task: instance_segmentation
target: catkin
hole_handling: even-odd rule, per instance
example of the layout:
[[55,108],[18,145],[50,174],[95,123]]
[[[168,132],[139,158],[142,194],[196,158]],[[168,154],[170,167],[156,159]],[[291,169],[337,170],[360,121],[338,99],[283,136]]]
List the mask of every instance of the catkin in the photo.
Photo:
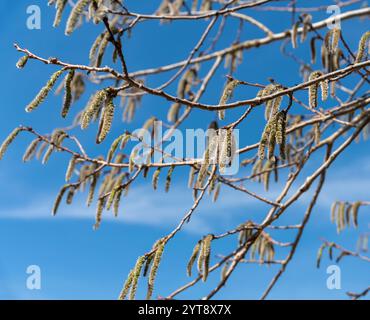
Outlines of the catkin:
[[170,187],[171,182],[172,174],[174,170],[175,166],[171,166],[169,169],[166,177],[165,192],[168,192]]
[[195,169],[192,165],[191,168],[189,172],[188,184],[188,188],[192,188],[194,180],[196,170]]
[[[232,96],[235,89],[240,83],[240,81],[238,80],[232,79],[234,80],[229,81],[225,87],[223,91],[222,95],[219,102],[219,105],[225,105],[227,102]],[[221,120],[223,120],[225,115],[225,110],[220,110],[218,113],[220,121]]]
[[216,202],[220,193],[221,186],[221,182],[219,182],[216,186],[213,196],[213,202]]
[[138,284],[138,282],[141,272],[145,259],[142,255],[138,259],[134,268],[134,271],[132,277],[132,281],[129,299],[132,300],[136,299],[135,298]]
[[105,35],[105,31],[104,33],[99,34],[97,38],[95,40],[93,44],[90,49],[89,53],[89,57],[90,63],[91,65],[95,65],[95,57],[98,49]]
[[86,205],[89,207],[91,204],[93,200],[97,183],[98,179],[97,180],[97,175],[93,175],[91,179],[91,182],[87,199]]
[[26,162],[30,160],[34,155],[38,146],[41,141],[41,139],[39,138],[37,138],[33,140],[26,150],[23,156],[23,162]]
[[358,46],[357,55],[355,61],[355,63],[358,63],[362,61],[365,55],[366,47],[367,46],[370,35],[370,31],[368,31],[364,34],[363,34],[361,38]]
[[77,156],[73,156],[70,161],[66,171],[65,181],[68,182],[71,178],[75,168],[76,162],[78,158]]
[[64,70],[59,70],[53,74],[47,83],[40,91],[34,99],[26,108],[26,112],[30,112],[37,108],[45,99],[55,84],[58,79],[62,74]]
[[158,185],[159,176],[160,172],[160,167],[158,167],[153,174],[152,179],[152,185],[154,190],[156,190]]
[[152,296],[154,288],[154,284],[155,280],[158,270],[159,264],[160,264],[164,249],[165,245],[165,240],[161,239],[156,246],[156,249],[151,268],[148,281],[148,287],[146,299],[150,300]]
[[6,151],[9,146],[14,140],[21,131],[23,131],[23,129],[18,127],[19,128],[15,128],[5,140],[0,147],[0,160],[2,159]]
[[210,234],[205,237],[203,241],[202,250],[201,254],[204,256],[203,259],[203,270],[202,279],[204,283],[207,279],[209,272],[209,268],[211,249],[211,242],[213,238],[213,235]]
[[190,278],[192,274],[192,269],[196,259],[197,259],[198,255],[200,251],[201,246],[201,242],[199,240],[198,242],[194,248],[191,256],[187,265],[187,274]]
[[78,1],[73,8],[68,19],[66,26],[65,34],[68,35],[70,35],[74,30],[77,24],[81,14],[82,14],[84,9],[91,0],[78,0]]
[[55,216],[57,212],[62,199],[66,191],[69,187],[69,185],[64,185],[59,192],[54,203],[52,211],[52,215]]
[[353,219],[353,223],[355,227],[358,227],[358,215],[359,209],[361,205],[361,202],[360,201],[356,201],[351,207]]
[[24,55],[26,56],[22,56],[18,61],[16,64],[16,66],[19,70],[20,69],[24,68],[28,61],[29,57],[28,55]]
[[100,198],[98,201],[97,205],[96,214],[96,219],[95,223],[93,227],[94,230],[97,230],[100,226],[102,218],[102,211],[103,213],[105,203],[103,198]]
[[56,3],[56,13],[55,18],[53,23],[53,27],[55,27],[59,26],[62,17],[63,11],[66,5],[68,0],[57,0]]
[[105,105],[102,116],[102,125],[97,138],[97,143],[100,143],[105,139],[111,128],[112,122],[113,120],[115,107],[113,101],[113,96],[110,95],[106,98]]
[[97,92],[96,92],[92,98],[90,100],[81,118],[81,127],[82,129],[86,129],[94,116],[100,108],[107,96],[107,91],[105,90],[101,90]]
[[[315,84],[310,85],[308,89],[309,89],[309,104],[311,108],[316,108],[317,106],[317,99],[318,83],[313,83]],[[311,73],[309,77],[309,81],[315,80],[316,79],[323,75],[324,74],[320,71],[315,71]],[[327,95],[327,89],[325,93],[325,84],[323,89],[323,86],[322,88],[322,96],[323,98],[326,92],[326,97]]]
[[115,139],[110,148],[107,155],[106,162],[110,163],[112,161],[114,154],[122,140],[123,139],[125,138],[126,134],[122,134],[117,138]]
[[291,33],[291,40],[292,46],[294,49],[297,48],[297,33],[299,25],[299,22],[296,22],[293,26]]
[[132,282],[133,280],[134,270],[135,269],[131,270],[126,280],[122,290],[119,296],[118,300],[124,300],[126,297],[131,287]]
[[65,89],[65,93],[64,97],[63,106],[61,114],[61,115],[64,119],[67,115],[69,111],[71,105],[72,99],[72,94],[71,83],[72,83],[75,72],[74,70],[70,70],[65,79],[65,83],[64,85]]

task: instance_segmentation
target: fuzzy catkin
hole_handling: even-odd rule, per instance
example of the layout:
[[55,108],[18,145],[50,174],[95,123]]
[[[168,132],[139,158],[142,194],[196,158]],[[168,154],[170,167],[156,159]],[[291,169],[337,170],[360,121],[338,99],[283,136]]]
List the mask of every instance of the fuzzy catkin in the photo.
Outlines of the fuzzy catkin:
[[97,180],[97,175],[93,175],[91,179],[91,182],[89,190],[87,199],[86,204],[88,207],[90,206],[93,200],[97,183],[98,179]]
[[53,27],[55,27],[59,26],[62,17],[63,11],[66,5],[68,0],[57,0],[56,3],[56,13],[55,18],[53,23]]
[[55,216],[58,210],[60,204],[63,197],[63,196],[69,187],[69,185],[64,185],[59,192],[54,203],[52,210],[52,215]]
[[368,43],[370,35],[370,31],[368,31],[364,34],[363,34],[359,42],[356,59],[355,58],[355,63],[358,63],[362,61],[365,55],[366,47],[366,46]]
[[102,218],[102,211],[103,213],[105,203],[103,198],[102,198],[98,200],[96,212],[96,219],[95,223],[93,227],[94,230],[97,230],[100,226]]
[[104,89],[95,93],[90,100],[81,118],[81,127],[82,129],[86,129],[97,112],[100,108],[107,96],[107,91]]
[[169,190],[172,178],[172,174],[174,170],[175,166],[171,166],[169,169],[166,177],[165,192],[168,192]]
[[156,190],[158,185],[159,176],[160,172],[160,167],[158,167],[153,174],[152,181],[152,185],[154,190]]
[[70,161],[67,168],[65,177],[65,181],[68,182],[71,178],[75,168],[76,162],[78,158],[75,156],[73,156]]
[[[225,105],[227,102],[232,96],[235,89],[240,83],[240,81],[238,80],[233,79],[227,83],[224,89],[221,97],[219,103],[219,105]],[[218,113],[220,121],[221,120],[223,120],[225,115],[225,110],[220,110]]]
[[129,300],[133,300],[135,299],[138,283],[138,282],[145,259],[142,255],[138,259],[134,268],[134,272],[133,272],[131,288],[130,293]]
[[201,245],[201,244],[199,240],[193,250],[192,254],[187,265],[187,274],[190,278],[192,274],[192,269],[195,262],[199,254]]
[[135,269],[131,270],[125,282],[122,290],[119,296],[118,300],[124,300],[129,292],[133,280],[134,270]]
[[[318,83],[313,83],[315,84],[310,85],[308,89],[309,89],[309,104],[311,108],[316,108],[317,106],[317,99]],[[320,71],[315,71],[311,73],[309,77],[309,81],[315,80],[316,79],[323,75],[324,74]],[[325,92],[323,91],[322,97],[323,96],[325,95]],[[324,90],[325,90],[325,84],[324,86]],[[326,91],[326,95],[327,95],[327,89]]]
[[35,138],[30,144],[26,150],[23,156],[23,162],[26,162],[30,160],[34,155],[38,146],[41,141],[41,139],[39,138]]
[[211,249],[211,242],[213,238],[213,235],[210,234],[205,237],[203,241],[202,252],[203,256],[203,270],[202,279],[204,283],[207,280],[209,272],[209,268]]
[[73,8],[68,19],[66,26],[65,34],[68,35],[70,35],[74,30],[84,9],[91,0],[78,0],[78,1]]
[[52,89],[58,79],[62,74],[64,70],[60,70],[56,72],[55,72],[48,81],[47,83],[40,91],[34,99],[26,108],[26,112],[30,112],[37,108],[45,99],[49,93]]
[[158,269],[164,251],[165,243],[165,239],[160,239],[156,247],[156,249],[151,268],[148,281],[148,287],[146,299],[150,300],[152,296],[154,288],[154,284]]
[[23,56],[18,60],[18,62],[16,63],[16,67],[19,69],[20,69],[24,68],[27,63],[29,59],[29,56],[27,55]]
[[6,151],[9,146],[23,129],[18,127],[14,129],[4,141],[0,147],[0,160],[2,159]]
[[115,106],[114,105],[113,100],[113,96],[110,95],[106,98],[105,105],[103,112],[102,117],[103,120],[101,129],[98,135],[97,142],[100,143],[104,140],[110,131],[114,115]]
[[95,57],[98,49],[104,37],[105,33],[102,33],[98,35],[90,49],[89,53],[89,57],[90,63],[91,65],[95,65]]
[[74,70],[70,70],[65,79],[65,81],[64,85],[65,91],[61,115],[64,119],[66,117],[69,111],[72,101],[72,93],[71,84],[73,80],[75,72]]

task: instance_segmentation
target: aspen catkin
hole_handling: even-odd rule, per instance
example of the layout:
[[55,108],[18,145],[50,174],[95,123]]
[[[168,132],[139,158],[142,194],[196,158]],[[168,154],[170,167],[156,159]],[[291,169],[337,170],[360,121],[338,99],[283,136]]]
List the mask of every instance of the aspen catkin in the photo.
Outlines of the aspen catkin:
[[77,24],[81,14],[82,14],[84,9],[91,0],[78,0],[78,1],[73,8],[68,19],[66,26],[65,34],[68,35],[70,35],[74,30]]
[[368,43],[370,36],[370,31],[368,31],[364,34],[363,34],[360,40],[358,47],[357,55],[355,61],[355,63],[358,63],[362,61],[365,55],[366,47]]
[[15,128],[5,140],[0,147],[0,160],[2,159],[6,151],[9,146],[23,129],[18,127],[16,128]]
[[102,116],[103,117],[103,121],[102,125],[101,130],[98,135],[97,142],[100,143],[105,139],[111,128],[112,122],[113,120],[115,107],[113,101],[113,96],[110,95],[106,98],[105,105]]
[[65,89],[65,93],[64,97],[63,106],[61,114],[61,115],[64,119],[67,115],[69,111],[71,105],[72,99],[72,93],[71,84],[73,80],[75,72],[74,70],[70,70],[65,79],[65,83],[64,85]]
[[64,71],[60,70],[53,74],[47,83],[40,91],[34,99],[26,108],[26,112],[30,112],[37,108],[45,99],[53,87],[60,76],[61,76],[63,72]]
[[166,240],[162,239],[157,244],[155,253],[149,276],[148,283],[147,300],[150,300],[152,296],[154,288],[154,283],[158,270],[159,264],[160,264],[164,249],[165,245],[165,241]]

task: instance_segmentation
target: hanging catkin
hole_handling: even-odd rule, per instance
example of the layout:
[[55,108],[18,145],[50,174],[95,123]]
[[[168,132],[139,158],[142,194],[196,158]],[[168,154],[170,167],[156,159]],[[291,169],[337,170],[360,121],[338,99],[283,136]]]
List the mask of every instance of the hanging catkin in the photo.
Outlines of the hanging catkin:
[[[227,102],[232,96],[235,89],[240,83],[240,81],[235,79],[233,79],[227,83],[224,89],[221,97],[219,103],[219,105],[225,105]],[[218,113],[220,121],[221,120],[223,120],[225,115],[225,110],[220,110]]]
[[75,72],[74,70],[70,70],[65,79],[64,85],[65,89],[65,93],[64,97],[63,106],[61,114],[61,115],[64,119],[67,115],[69,111],[72,101],[72,93],[71,84],[73,80]]
[[113,97],[112,95],[108,95],[106,99],[105,104],[102,115],[102,124],[101,129],[98,134],[97,141],[97,143],[101,143],[106,137],[107,135],[110,131],[114,115],[115,106],[114,105],[113,101]]
[[107,96],[107,92],[105,89],[97,92],[93,95],[88,104],[81,118],[81,127],[82,129],[86,129],[95,115],[101,107],[102,104],[105,100]]
[[55,72],[48,81],[47,83],[40,91],[34,99],[26,108],[26,112],[30,112],[37,108],[45,99],[55,84],[58,79],[62,74],[64,70],[60,70],[56,72]]
[[63,196],[69,187],[69,185],[64,185],[59,192],[54,203],[52,211],[52,215],[55,216],[58,210],[60,204],[63,197]]
[[68,19],[66,26],[65,34],[68,35],[70,35],[74,30],[77,25],[78,21],[84,10],[84,9],[91,0],[78,0],[78,1],[73,8]]
[[192,254],[187,265],[187,274],[190,278],[192,274],[192,269],[195,262],[199,254],[201,246],[201,241],[198,241],[196,245],[193,250]]
[[59,26],[62,17],[63,11],[66,5],[68,0],[57,0],[56,3],[56,13],[55,18],[53,23],[53,27],[55,27]]
[[133,270],[132,281],[129,299],[132,300],[136,299],[135,298],[138,284],[138,282],[145,259],[143,256],[140,256],[137,260],[136,264]]
[[160,239],[157,244],[156,247],[154,256],[152,264],[150,271],[148,282],[148,287],[146,299],[150,300],[152,296],[154,288],[154,284],[155,280],[158,270],[159,265],[161,261],[166,241],[164,240],[166,239]]
[[125,282],[122,290],[120,294],[118,299],[120,300],[124,300],[129,292],[130,288],[131,288],[132,280],[133,282],[134,269],[132,269],[129,274]]
[[18,61],[16,64],[16,66],[19,70],[20,69],[24,68],[28,61],[29,57],[28,55],[24,55],[26,56],[22,56]]
[[165,192],[168,192],[170,187],[172,176],[172,174],[174,170],[175,166],[171,166],[169,169],[166,177]]
[[67,168],[66,172],[65,181],[68,182],[71,178],[75,168],[76,162],[78,158],[77,156],[73,156],[70,161]]
[[96,218],[95,223],[93,227],[94,230],[97,230],[100,226],[102,218],[102,213],[104,209],[105,202],[103,198],[100,198],[98,201],[96,211]]
[[9,146],[14,140],[21,131],[23,131],[23,129],[18,127],[14,129],[4,141],[0,147],[0,160],[2,159],[6,151]]
[[202,260],[203,262],[203,266],[202,271],[203,269],[202,280],[205,282],[207,280],[209,272],[209,268],[211,249],[211,241],[213,240],[213,236],[214,235],[210,234],[203,239],[202,244],[202,248],[201,255],[203,256]]
[[35,138],[30,144],[26,150],[23,156],[23,162],[27,162],[27,161],[31,160],[31,158],[35,155],[36,151],[37,148],[42,140],[39,138]]
[[[317,94],[319,83],[317,82],[315,83],[310,85],[309,88],[309,104],[311,108],[316,108],[317,106],[317,98],[318,92]],[[328,93],[328,84],[327,80],[320,81],[322,100],[326,100]],[[312,81],[324,75],[321,71],[315,71],[311,73],[309,77],[309,81]]]
[[366,50],[367,47],[369,53],[369,46],[368,44],[370,36],[370,31],[367,31],[367,32],[363,34],[359,42],[356,59],[355,58],[355,63],[359,63],[360,62],[364,59]]

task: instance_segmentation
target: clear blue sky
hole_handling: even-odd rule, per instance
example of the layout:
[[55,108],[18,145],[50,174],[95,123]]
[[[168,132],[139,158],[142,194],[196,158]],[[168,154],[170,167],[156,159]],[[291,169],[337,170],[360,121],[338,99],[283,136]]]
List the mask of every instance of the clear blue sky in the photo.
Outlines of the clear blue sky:
[[[64,181],[64,170],[69,160],[64,154],[53,154],[47,166],[42,166],[37,160],[23,165],[21,158],[31,136],[23,135],[11,147],[0,167],[0,299],[115,299],[129,270],[134,264],[137,257],[147,251],[156,240],[171,231],[191,205],[191,190],[186,189],[187,172],[178,172],[168,196],[162,191],[152,192],[149,181],[141,181],[131,190],[128,198],[123,199],[121,216],[118,220],[105,213],[101,229],[93,231],[94,211],[84,207],[85,195],[78,195],[73,206],[62,206],[57,217],[52,217],[50,211],[56,194]],[[0,76],[1,94],[0,140],[4,139],[13,128],[20,124],[32,126],[40,132],[47,133],[57,126],[65,126],[68,122],[60,118],[61,97],[52,96],[35,113],[27,114],[23,110],[55,69],[32,60],[23,71],[16,70],[15,64],[20,56],[11,45],[15,42],[44,57],[57,56],[64,61],[88,64],[87,52],[102,26],[84,26],[69,37],[64,36],[65,14],[61,27],[57,29],[51,28],[55,11],[40,0],[4,1],[0,2],[1,12],[5,13],[0,21],[0,56],[2,64]],[[346,257],[340,265],[342,272],[342,290],[330,290],[326,289],[326,267],[331,264],[325,255],[321,269],[315,269],[315,259],[321,237],[339,242],[349,248],[354,248],[359,232],[366,230],[369,220],[365,207],[360,212],[361,230],[347,229],[338,237],[329,220],[330,204],[337,199],[350,201],[365,200],[368,196],[370,172],[369,142],[353,146],[340,157],[327,178],[327,183],[294,258],[287,271],[271,293],[270,298],[282,299],[317,298],[329,299],[344,298],[347,290],[360,291],[369,285],[370,277],[368,265]],[[246,195],[234,193],[224,189],[218,202],[213,204],[207,199],[199,208],[191,223],[168,246],[158,275],[155,295],[167,295],[188,280],[185,274],[186,263],[196,241],[207,232],[217,233],[236,226],[250,217],[261,219],[265,211]],[[130,39],[124,39],[123,44],[130,72],[185,59],[208,23],[204,21],[196,25],[192,22],[182,21],[162,25],[157,22],[145,22],[136,27]],[[243,64],[235,76],[246,81],[265,83],[268,76],[288,86],[300,81],[295,63],[279,54],[279,42],[262,50],[252,50],[245,53]],[[276,267],[241,265],[226,286],[215,298],[223,299],[258,298],[276,271]],[[149,97],[144,99],[135,121],[129,125],[120,123],[120,116],[116,117],[113,130],[105,144],[97,149],[91,142],[87,147],[88,153],[95,155],[106,150],[114,137],[127,127],[131,129],[137,128],[151,115],[164,116],[169,102]],[[251,116],[248,125],[241,128],[241,144],[254,143],[258,138],[263,126],[262,109]],[[261,18],[275,32],[286,29],[290,22],[290,14],[252,12],[255,17]],[[366,28],[366,22],[343,23],[343,32],[352,48],[356,49],[358,40]],[[219,98],[226,70],[221,67],[202,101],[215,104]],[[26,26],[26,7],[34,4],[39,5],[42,13],[42,30],[28,30]],[[30,265],[39,265],[42,273],[42,289],[30,291],[26,287],[26,268]],[[218,272],[211,275],[208,282],[195,287],[183,294],[182,298],[200,298],[217,283],[219,276]],[[299,223],[307,203],[304,199],[288,212],[281,223]],[[215,115],[196,112],[183,128],[204,127]],[[126,1],[129,9],[149,13],[156,8],[159,2],[146,0],[139,4],[134,1]],[[218,48],[228,45],[234,39],[237,23],[228,23]],[[213,253],[227,253],[233,245],[232,241],[217,241]],[[87,132],[74,131],[86,145],[92,140],[96,127]],[[246,25],[241,40],[262,36],[260,32]],[[255,95],[255,89],[245,89],[236,92],[235,99]],[[153,87],[169,78],[169,73],[154,79],[149,77],[148,82]],[[304,6],[328,3],[328,1],[297,1]],[[308,57],[308,43],[298,49],[301,57]],[[89,95],[73,107],[74,114],[83,107]],[[139,297],[144,297],[145,280],[140,283]],[[288,242],[288,234],[276,234],[276,238]],[[241,111],[227,113],[227,119],[234,119]],[[314,20],[323,19],[325,12],[314,15]],[[275,194],[279,186],[271,189],[271,197]],[[295,113],[305,113],[297,105]],[[88,93],[93,91],[89,85]]]

